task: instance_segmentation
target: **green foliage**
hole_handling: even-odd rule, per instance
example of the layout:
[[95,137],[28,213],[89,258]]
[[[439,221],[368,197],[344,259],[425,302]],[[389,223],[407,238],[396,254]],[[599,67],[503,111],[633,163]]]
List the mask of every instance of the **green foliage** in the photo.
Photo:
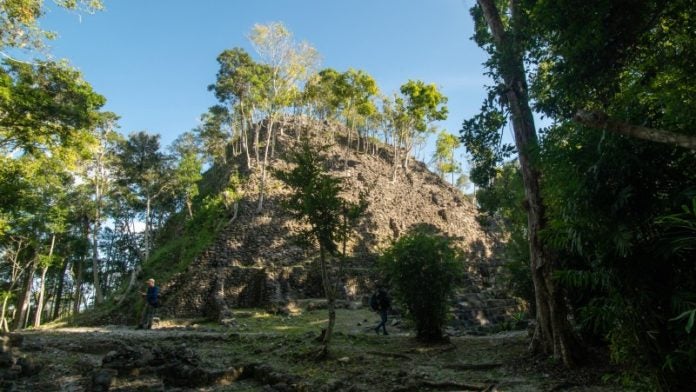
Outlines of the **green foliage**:
[[444,120],[447,118],[448,110],[446,106],[447,98],[437,88],[434,84],[426,84],[422,81],[418,80],[410,80],[400,87],[400,91],[403,96],[403,102],[408,121],[415,130],[419,132],[425,132],[428,127],[428,123],[438,120]]
[[292,34],[282,22],[272,22],[266,25],[258,24],[254,25],[249,35],[249,39],[252,45],[261,58],[261,62],[270,70],[270,78],[265,85],[268,90],[268,99],[265,104],[265,109],[269,117],[274,116],[282,108],[290,105],[298,96],[298,83],[304,82],[318,62],[318,52],[306,42],[296,42]]
[[342,190],[342,180],[325,172],[324,165],[325,158],[322,154],[323,149],[315,147],[305,138],[299,148],[289,154],[288,161],[296,165],[291,171],[274,171],[274,175],[290,187],[292,191],[291,196],[284,201],[284,206],[299,218],[310,225],[306,235],[316,240],[322,250],[334,255],[338,250],[338,241],[342,240],[347,234],[347,222],[356,220],[365,208],[364,202],[352,203],[344,199],[340,194]]
[[[55,33],[41,29],[38,20],[46,11],[46,7],[43,0],[4,0],[0,5],[0,50],[7,46],[11,47],[40,49],[44,47],[44,40],[55,38]],[[52,1],[59,6],[69,10],[74,10],[91,13],[102,9],[103,5],[101,0],[56,0]]]
[[81,74],[63,63],[45,62],[38,62],[34,65],[9,60],[5,60],[0,68],[0,129],[0,151],[5,153],[17,150],[31,154],[41,154],[52,148],[83,148],[91,142],[89,130],[96,125],[99,119],[98,111],[105,103],[105,98],[94,92],[91,86],[83,80]]
[[339,249],[339,240],[343,245],[343,252],[339,261],[343,262],[346,256],[346,243],[355,224],[366,208],[363,197],[358,203],[350,202],[340,195],[342,188],[342,180],[327,173],[324,167],[325,158],[322,153],[325,148],[314,147],[308,139],[303,139],[299,147],[288,154],[288,161],[296,166],[288,171],[274,170],[273,174],[291,188],[291,193],[283,202],[284,207],[301,221],[308,223],[308,228],[305,232],[307,240],[314,241],[319,244],[321,276],[325,294],[329,304],[329,324],[323,339],[325,355],[332,336],[335,314],[333,305],[341,278],[341,270],[331,278],[329,271],[327,254],[332,255],[337,254]]
[[452,174],[452,176],[461,169],[456,161],[454,154],[455,150],[459,147],[460,143],[458,139],[453,135],[443,130],[438,135],[436,142],[436,149],[433,157],[435,161],[437,170],[443,178],[448,174]]
[[568,125],[547,130],[542,161],[546,171],[544,192],[550,219],[544,237],[564,259],[565,270],[556,276],[568,289],[570,300],[577,312],[576,317],[585,334],[596,337],[604,337],[610,346],[613,360],[629,366],[637,381],[648,367],[655,386],[684,385],[693,373],[694,361],[677,353],[694,352],[694,340],[677,321],[667,322],[683,313],[691,295],[696,292],[695,268],[689,259],[693,257],[693,231],[688,232],[694,217],[688,209],[675,213],[696,184],[696,178],[687,170],[681,152],[657,145],[623,140],[616,136],[590,132]]
[[408,316],[413,320],[417,333],[417,338],[424,341],[437,341],[442,339],[442,329],[445,323],[449,308],[449,300],[453,296],[456,285],[463,271],[462,261],[449,239],[431,227],[416,227],[400,238],[382,255],[379,262],[380,268],[388,280],[394,296],[404,306]]
[[470,172],[470,179],[474,184],[485,187],[490,183],[495,176],[496,168],[515,151],[512,145],[502,143],[504,127],[507,122],[507,117],[501,108],[496,107],[495,97],[498,91],[491,91],[481,108],[480,112],[470,119],[464,120],[460,132],[462,142],[472,158],[472,166]]
[[147,276],[155,276],[158,281],[166,281],[172,278],[175,274],[184,272],[193,260],[214,241],[219,231],[229,219],[222,194],[215,195],[207,195],[201,200],[192,219],[184,220],[182,214],[176,215],[168,225],[172,230],[160,236],[164,240],[158,244],[155,252],[151,256],[149,262],[143,266],[143,273]]
[[695,92],[692,32],[695,24],[690,1],[648,1],[631,3],[630,7],[618,2],[527,1],[511,3],[514,12],[500,12],[502,26],[515,37],[499,48],[485,21],[481,1],[471,9],[476,24],[474,38],[489,54],[489,72],[496,83],[479,116],[465,122],[461,134],[473,157],[472,181],[486,188],[478,201],[487,209],[499,210],[497,200],[505,200],[504,195],[486,194],[495,180],[504,155],[513,150],[500,147],[501,131],[509,114],[503,110],[514,86],[502,83],[501,75],[514,74],[515,58],[524,58],[535,72],[518,76],[514,83],[524,84],[529,77],[529,92],[537,110],[555,122],[542,132],[539,150],[534,152],[533,164],[542,175],[541,188],[546,225],[541,238],[561,270],[554,277],[566,291],[576,323],[589,342],[603,339],[609,345],[613,360],[626,366],[624,384],[648,389],[682,390],[694,384],[694,338],[686,330],[696,291],[693,237],[693,214],[679,208],[692,200],[696,187],[691,153],[673,148],[627,139],[600,129],[585,129],[570,120],[579,109],[600,109],[619,121],[693,135]]
[[487,185],[479,189],[477,193],[477,201],[481,212],[496,222],[495,227],[503,233],[508,235],[508,240],[504,250],[506,261],[504,265],[505,279],[509,293],[525,301],[533,315],[535,304],[534,289],[530,269],[529,245],[527,231],[527,218],[524,206],[525,197],[521,174],[517,162],[511,162],[494,169],[493,175],[488,181]]

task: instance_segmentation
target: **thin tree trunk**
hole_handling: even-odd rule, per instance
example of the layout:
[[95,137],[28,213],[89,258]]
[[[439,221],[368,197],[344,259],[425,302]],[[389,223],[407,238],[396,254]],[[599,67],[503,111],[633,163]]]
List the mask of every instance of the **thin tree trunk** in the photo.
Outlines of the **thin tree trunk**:
[[[34,322],[34,327],[39,327],[41,324],[42,313],[44,308],[45,284],[46,280],[46,275],[50,264],[46,262],[42,267],[40,283],[39,296],[37,303],[36,312]],[[56,236],[55,233],[53,233],[48,258],[51,262],[54,249]]]
[[233,205],[233,215],[230,219],[227,224],[229,225],[231,223],[235,221],[238,215],[238,210],[239,202],[237,201],[235,201]]
[[[12,267],[11,265],[10,283],[7,289],[7,293],[3,301],[2,319],[0,321],[2,324],[2,328],[6,331],[10,330],[5,317],[7,309],[7,303],[10,299],[10,294],[14,289],[16,284],[18,283],[24,269],[20,264],[19,259],[20,254],[27,246],[23,238],[12,238],[17,244],[17,248],[13,253],[11,259]],[[13,319],[17,313],[16,308],[12,315],[8,316]]]
[[84,258],[78,262],[76,267],[75,280],[75,287],[73,307],[73,314],[75,315],[79,314],[81,300],[82,294],[82,281],[83,269]]
[[95,292],[95,303],[100,305],[103,301],[103,296],[99,280],[99,265],[98,238],[100,230],[101,218],[102,190],[100,184],[102,179],[100,173],[101,160],[97,156],[97,174],[95,180],[95,199],[96,205],[94,227],[92,231],[92,258],[93,280]]
[[[125,291],[117,302],[117,306],[120,306],[128,296],[131,291],[135,285],[137,277],[142,269],[141,264],[143,264],[148,260],[147,257],[149,257],[149,253],[141,251],[137,246],[134,246],[140,260],[140,263],[136,263],[131,274],[128,285]],[[126,221],[125,226],[127,229],[129,237],[132,238],[133,234],[130,229],[130,224]]]
[[[254,142],[253,146],[255,154],[256,161],[256,165],[258,165],[260,161],[259,150],[259,146],[260,130],[261,126],[260,122],[257,121],[253,126],[254,130]],[[252,107],[252,113],[256,112],[255,111],[255,107],[253,105]],[[253,115],[252,117],[252,122],[253,120]]]
[[9,300],[10,296],[9,295],[5,295],[3,299],[2,311],[0,317],[0,329],[4,332],[9,332],[9,328],[6,321],[6,316],[7,304]]
[[[275,149],[277,137],[276,133],[272,135],[271,144],[271,153],[270,155],[272,160],[275,156]],[[281,129],[282,132],[282,126],[280,129]]]
[[264,155],[264,158],[261,169],[260,188],[260,194],[256,212],[259,213],[261,212],[263,208],[264,196],[265,192],[266,172],[268,161],[268,157],[269,149],[272,133],[274,123],[273,116],[270,116],[267,125],[267,130],[266,143]]
[[150,246],[151,216],[151,198],[148,194],[146,204],[145,226],[144,239],[144,261],[149,259]]
[[37,260],[36,255],[31,262],[24,280],[24,286],[17,307],[19,311],[16,315],[14,326],[14,330],[23,329],[26,325],[26,319],[28,315],[29,305],[34,274],[35,273]]
[[52,319],[58,319],[60,316],[60,309],[63,296],[64,280],[68,265],[69,261],[66,259],[63,264],[62,272],[58,279],[58,283],[57,288],[55,294],[55,299]]
[[392,183],[396,181],[397,173],[398,168],[400,159],[399,154],[399,150],[396,135],[393,140],[394,144],[393,163],[392,179]]
[[336,315],[335,308],[335,295],[330,281],[326,264],[326,252],[320,244],[320,265],[323,285],[327,301],[327,306],[329,317],[328,325],[322,342],[324,346],[324,353],[328,352],[328,347],[331,341],[332,336],[335,324]]
[[193,218],[192,209],[192,201],[187,196],[186,200],[186,204],[188,213],[188,216],[189,220]]
[[243,145],[246,158],[247,168],[251,168],[251,159],[249,151],[248,126],[245,115],[244,110],[243,102],[240,102],[241,123],[242,131]]
[[[512,115],[512,123],[525,192],[527,208],[531,275],[535,289],[536,315],[537,324],[534,338],[531,348],[562,359],[566,366],[572,366],[576,363],[577,344],[568,321],[562,295],[556,286],[553,276],[555,264],[545,248],[539,234],[546,226],[546,217],[539,185],[539,172],[533,163],[532,154],[536,153],[538,142],[533,117],[529,104],[523,59],[521,54],[505,31],[498,11],[493,0],[477,0],[493,36],[498,52],[502,53],[500,69],[507,88],[505,93]],[[512,26],[517,13],[515,1],[512,0]]]
[[409,161],[410,159],[410,155],[412,151],[413,146],[408,146],[405,152],[404,157],[403,166],[404,172],[408,172]]
[[583,125],[596,128],[604,129],[627,136],[660,143],[678,146],[692,150],[696,150],[696,136],[684,134],[676,133],[669,131],[639,126],[613,120],[605,113],[598,111],[588,111],[580,110],[574,115],[573,119]]

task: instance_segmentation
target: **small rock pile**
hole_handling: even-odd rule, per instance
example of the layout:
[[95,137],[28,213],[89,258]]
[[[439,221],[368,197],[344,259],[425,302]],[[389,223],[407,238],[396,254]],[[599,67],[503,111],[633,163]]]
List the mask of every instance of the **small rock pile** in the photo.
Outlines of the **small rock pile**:
[[147,386],[147,390],[167,390],[179,388],[198,388],[217,385],[228,385],[238,380],[251,379],[266,386],[268,390],[279,391],[297,391],[300,383],[299,378],[278,372],[266,364],[251,364],[240,366],[234,366],[219,370],[211,370],[202,362],[199,355],[184,344],[173,347],[156,346],[152,347],[134,347],[124,346],[106,354],[102,360],[102,367],[92,372],[90,390],[96,392],[105,392],[111,390],[119,390],[111,388],[118,383],[117,379],[132,381],[139,378],[151,380]]
[[161,380],[164,387],[200,387],[215,384],[229,383],[237,379],[241,374],[241,369],[232,367],[224,370],[210,370],[202,366],[199,356],[183,344],[173,348],[156,346],[152,348],[124,346],[106,354],[102,360],[102,367],[92,373],[92,391],[108,391],[115,378],[134,378],[146,376],[153,376]]
[[21,356],[16,348],[22,344],[22,336],[13,334],[4,334],[0,336],[0,386],[5,390],[13,390],[13,386],[16,381],[24,377],[29,377],[35,375],[41,370],[41,366],[34,363],[31,359]]

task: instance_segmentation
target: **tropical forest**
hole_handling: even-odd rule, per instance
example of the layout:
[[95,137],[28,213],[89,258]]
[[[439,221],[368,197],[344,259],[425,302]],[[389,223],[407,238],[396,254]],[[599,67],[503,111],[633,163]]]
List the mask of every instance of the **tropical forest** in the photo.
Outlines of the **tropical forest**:
[[689,0],[586,0],[278,1],[0,0],[0,385],[4,391],[274,391],[320,392],[519,391],[696,391],[696,4]]

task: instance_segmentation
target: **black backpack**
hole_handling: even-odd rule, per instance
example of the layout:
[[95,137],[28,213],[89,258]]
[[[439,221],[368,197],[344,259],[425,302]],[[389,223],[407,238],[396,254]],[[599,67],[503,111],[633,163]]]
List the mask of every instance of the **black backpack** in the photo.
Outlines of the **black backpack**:
[[373,293],[370,298],[369,301],[369,305],[372,310],[375,311],[379,310],[379,299],[377,293]]

